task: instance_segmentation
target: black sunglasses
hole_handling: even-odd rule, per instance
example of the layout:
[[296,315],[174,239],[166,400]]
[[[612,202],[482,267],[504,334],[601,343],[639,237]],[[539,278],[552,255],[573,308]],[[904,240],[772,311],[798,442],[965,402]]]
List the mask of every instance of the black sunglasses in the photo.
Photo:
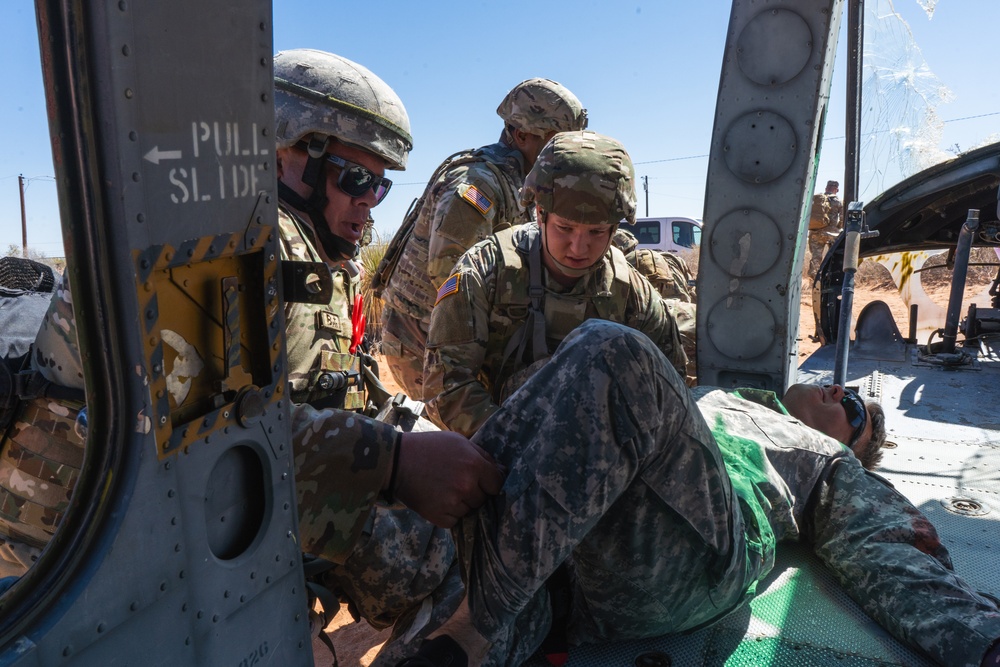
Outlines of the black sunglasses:
[[[383,200],[390,190],[393,182],[389,179],[375,174],[366,167],[331,154],[326,154],[325,157],[328,162],[341,169],[337,182],[338,187],[345,193],[354,198],[364,196],[369,189],[374,190],[377,205]],[[300,142],[299,147],[308,152],[308,144]]]
[[855,391],[845,388],[844,395],[841,400],[841,404],[844,408],[850,425],[854,428],[848,447],[852,446],[856,443],[863,433],[868,419],[868,414],[864,403],[860,397]]

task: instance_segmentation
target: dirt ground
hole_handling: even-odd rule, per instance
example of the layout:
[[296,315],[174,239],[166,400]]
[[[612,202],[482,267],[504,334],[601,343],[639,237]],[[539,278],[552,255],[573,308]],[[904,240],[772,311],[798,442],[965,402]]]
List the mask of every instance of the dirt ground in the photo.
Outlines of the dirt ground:
[[[390,630],[378,632],[365,622],[354,623],[345,606],[325,630],[336,647],[339,664],[345,667],[357,665],[365,667],[370,665],[381,646],[389,636]],[[884,283],[871,287],[858,286],[855,291],[853,313],[855,318],[865,305],[875,300],[882,300],[889,306],[903,335],[908,335],[909,308],[891,283]],[[804,295],[800,309],[799,358],[804,359],[818,348],[819,344],[809,338],[815,329],[810,296],[804,288]],[[929,313],[937,307],[942,310],[946,309],[951,287],[946,283],[923,287],[931,303],[924,303],[921,307],[921,312]],[[964,315],[972,298],[982,307],[989,307],[990,297],[985,293],[990,283],[976,283],[967,287],[962,311]],[[333,661],[329,649],[317,639],[313,645],[316,665],[330,665]],[[391,391],[398,391],[390,373],[386,372],[383,381]],[[918,332],[927,332],[929,328],[922,319]],[[380,368],[386,368],[385,363],[380,363]],[[919,340],[924,341],[923,336],[918,334]],[[937,326],[943,326],[943,320]]]

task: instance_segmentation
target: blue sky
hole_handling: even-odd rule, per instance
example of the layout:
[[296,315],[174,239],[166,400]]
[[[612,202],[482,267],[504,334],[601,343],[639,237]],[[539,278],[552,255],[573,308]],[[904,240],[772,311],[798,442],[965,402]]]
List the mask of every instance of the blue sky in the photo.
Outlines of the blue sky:
[[[502,127],[494,109],[507,91],[522,79],[539,76],[556,79],[574,91],[590,112],[591,128],[622,140],[649,184],[649,214],[701,217],[708,153],[730,3],[723,0],[682,1],[554,0],[547,2],[468,0],[464,2],[389,0],[348,13],[346,4],[327,0],[276,0],[274,12],[274,50],[308,46],[335,52],[368,66],[396,90],[409,111],[415,144],[407,171],[392,174],[396,183],[388,199],[374,211],[379,233],[390,236],[436,165],[453,151],[494,142]],[[0,75],[0,120],[5,131],[0,154],[0,252],[21,241],[18,174],[25,175],[29,246],[51,257],[63,255],[42,84],[33,4],[24,0],[6,0],[0,4],[0,53],[6,66]],[[955,97],[937,110],[944,132],[938,148],[970,148],[1000,128],[1000,96],[996,92],[992,36],[1000,22],[1000,0],[940,0],[931,20],[916,0],[895,0],[894,5],[911,29],[930,69]],[[846,56],[840,47],[818,181],[843,178],[843,97]],[[863,175],[862,198],[868,200],[895,181],[899,172],[889,163],[885,173]],[[645,194],[639,186],[639,214],[646,214]]]

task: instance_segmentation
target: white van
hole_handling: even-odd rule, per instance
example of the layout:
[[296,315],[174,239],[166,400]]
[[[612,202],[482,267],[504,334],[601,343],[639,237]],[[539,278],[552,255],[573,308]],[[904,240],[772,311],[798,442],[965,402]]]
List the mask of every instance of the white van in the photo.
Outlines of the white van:
[[638,218],[633,225],[622,223],[621,227],[633,233],[638,240],[639,246],[675,253],[679,251],[696,248],[700,245],[702,230],[702,221],[686,217],[662,217],[660,218]]

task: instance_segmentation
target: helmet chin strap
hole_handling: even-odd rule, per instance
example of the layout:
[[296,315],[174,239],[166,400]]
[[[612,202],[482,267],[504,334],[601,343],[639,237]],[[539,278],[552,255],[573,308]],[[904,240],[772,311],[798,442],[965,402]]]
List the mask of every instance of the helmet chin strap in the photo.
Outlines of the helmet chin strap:
[[[323,213],[328,201],[325,195],[327,178],[325,153],[329,141],[327,137],[320,139],[316,134],[309,141],[308,158],[300,180],[312,190],[308,199],[304,198],[279,179],[278,186],[279,198],[295,208],[308,214],[315,234],[330,260],[338,260],[343,258],[354,259],[359,253],[359,246],[333,233]],[[317,238],[310,239],[315,243]]]
[[557,269],[561,273],[572,278],[578,278],[583,277],[596,270],[603,262],[603,258],[611,245],[615,230],[612,230],[606,246],[598,258],[592,265],[582,268],[574,268],[566,266],[557,260],[549,251],[547,237],[547,213],[544,213],[542,219],[539,221],[541,229],[542,247],[546,255]]

